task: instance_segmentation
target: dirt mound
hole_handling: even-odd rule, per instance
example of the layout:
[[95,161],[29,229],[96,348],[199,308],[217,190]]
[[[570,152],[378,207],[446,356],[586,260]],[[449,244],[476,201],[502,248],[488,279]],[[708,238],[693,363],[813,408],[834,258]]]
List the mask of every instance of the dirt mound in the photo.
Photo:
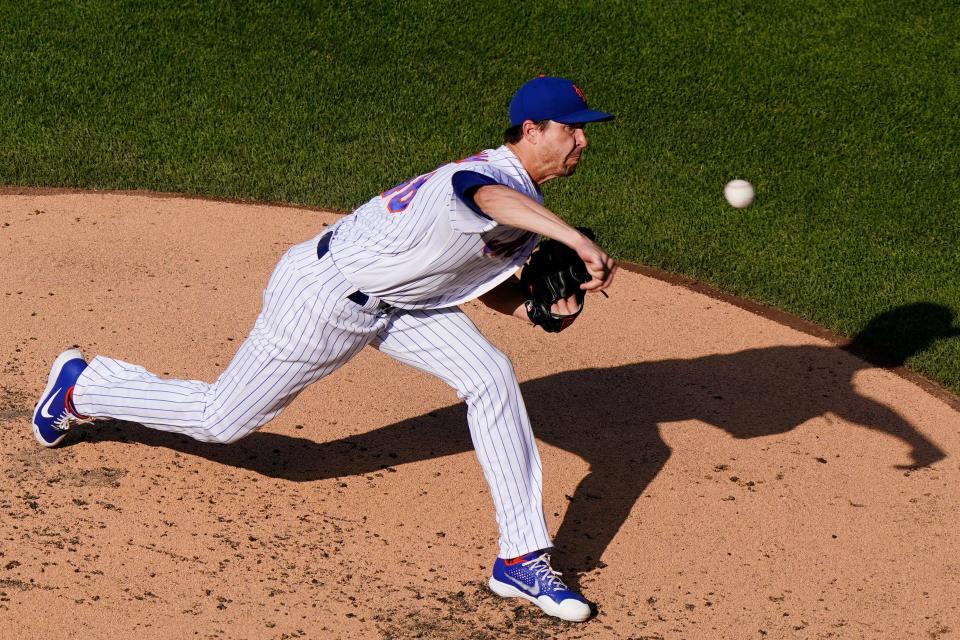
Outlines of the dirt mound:
[[463,407],[446,385],[368,349],[337,373],[304,392],[282,416],[261,431],[231,446],[208,445],[130,424],[105,423],[72,431],[63,448],[41,450],[30,435],[30,414],[54,356],[69,345],[135,362],[164,375],[212,381],[234,353],[259,311],[263,286],[281,253],[335,220],[335,215],[299,209],[134,195],[56,193],[0,196],[0,294],[5,302],[0,337],[0,462],[6,489],[0,497],[0,637],[403,638],[863,638],[950,637],[960,629],[960,499],[960,415],[948,402],[830,342],[696,291],[623,270],[606,298],[595,295],[574,329],[551,336],[471,303],[466,310],[515,364],[539,440],[545,473],[545,508],[556,539],[555,564],[599,606],[599,615],[581,626],[551,621],[529,605],[497,599],[485,585],[498,540],[491,502],[470,445]]

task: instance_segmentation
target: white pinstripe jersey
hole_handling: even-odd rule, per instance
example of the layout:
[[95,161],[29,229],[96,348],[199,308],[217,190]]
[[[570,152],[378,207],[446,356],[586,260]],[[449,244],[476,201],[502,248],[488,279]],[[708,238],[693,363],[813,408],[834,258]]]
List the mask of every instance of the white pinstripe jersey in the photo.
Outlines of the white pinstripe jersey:
[[336,224],[330,248],[334,262],[344,277],[361,291],[405,309],[427,309],[454,306],[482,295],[508,278],[523,265],[536,245],[537,234],[506,226],[475,212],[455,195],[451,180],[457,171],[471,171],[485,175],[542,203],[544,198],[516,156],[505,145],[438,168],[376,196]]

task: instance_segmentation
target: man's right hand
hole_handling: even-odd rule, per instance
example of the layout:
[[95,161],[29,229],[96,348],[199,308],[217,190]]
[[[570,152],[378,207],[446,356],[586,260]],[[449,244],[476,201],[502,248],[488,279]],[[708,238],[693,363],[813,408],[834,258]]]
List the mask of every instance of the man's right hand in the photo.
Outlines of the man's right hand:
[[593,241],[581,233],[581,241],[575,246],[571,246],[583,261],[592,280],[581,285],[582,290],[594,292],[601,291],[610,286],[618,267],[615,261]]

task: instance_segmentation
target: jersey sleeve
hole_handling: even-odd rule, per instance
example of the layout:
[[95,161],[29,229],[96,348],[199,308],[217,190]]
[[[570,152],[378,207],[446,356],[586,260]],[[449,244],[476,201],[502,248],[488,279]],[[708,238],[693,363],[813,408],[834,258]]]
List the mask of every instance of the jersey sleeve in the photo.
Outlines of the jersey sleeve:
[[462,169],[454,173],[451,178],[453,193],[450,204],[450,224],[454,230],[464,233],[483,233],[496,227],[498,223],[483,212],[473,199],[474,195],[479,188],[487,185],[504,184],[505,180],[492,168],[480,165]]

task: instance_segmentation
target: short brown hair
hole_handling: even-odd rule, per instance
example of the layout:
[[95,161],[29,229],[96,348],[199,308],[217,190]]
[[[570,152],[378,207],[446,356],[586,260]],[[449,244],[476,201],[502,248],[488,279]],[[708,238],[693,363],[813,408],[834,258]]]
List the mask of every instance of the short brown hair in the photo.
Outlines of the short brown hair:
[[[517,144],[523,137],[523,123],[521,123],[510,127],[504,131],[503,138],[505,144]],[[542,131],[547,125],[550,119],[542,119],[544,120],[535,121],[535,125]]]

